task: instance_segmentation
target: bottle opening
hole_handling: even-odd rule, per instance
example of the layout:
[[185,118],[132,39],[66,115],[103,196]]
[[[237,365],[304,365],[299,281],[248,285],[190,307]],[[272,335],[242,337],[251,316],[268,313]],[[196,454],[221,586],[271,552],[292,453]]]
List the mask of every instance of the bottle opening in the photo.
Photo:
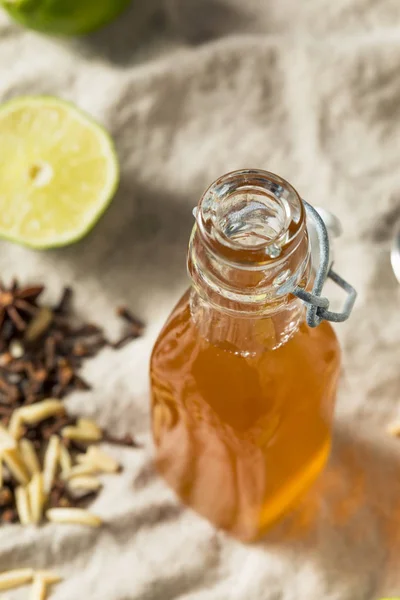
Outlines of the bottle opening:
[[265,255],[274,258],[279,256],[283,247],[295,233],[296,225],[299,225],[302,215],[302,203],[296,191],[285,181],[269,172],[256,170],[245,170],[231,173],[220,178],[208,188],[200,202],[200,224],[207,237],[233,250],[264,251]]
[[218,205],[216,213],[216,227],[221,236],[232,245],[238,245],[242,247],[255,247],[269,245],[286,232],[290,215],[287,207],[282,202],[271,197],[262,190],[255,190],[250,188],[232,194]]

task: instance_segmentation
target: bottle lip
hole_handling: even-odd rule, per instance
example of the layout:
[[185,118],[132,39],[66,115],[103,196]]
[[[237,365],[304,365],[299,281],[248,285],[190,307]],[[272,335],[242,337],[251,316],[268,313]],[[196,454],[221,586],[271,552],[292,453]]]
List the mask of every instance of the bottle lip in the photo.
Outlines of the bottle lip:
[[196,220],[200,235],[209,249],[223,258],[238,265],[242,263],[253,268],[262,267],[272,261],[276,262],[282,254],[288,255],[298,242],[298,238],[305,230],[305,210],[299,194],[292,185],[282,178],[270,172],[259,169],[243,169],[228,173],[220,177],[209,186],[200,199],[196,215]]
[[[235,311],[254,312],[274,310],[290,301],[290,290],[300,284],[306,286],[310,271],[310,257],[305,208],[296,190],[283,179],[269,172],[255,169],[246,169],[226,174],[216,180],[203,194],[195,214],[196,221],[189,244],[188,270],[194,286],[213,303]],[[288,290],[284,295],[280,292],[284,283]]]

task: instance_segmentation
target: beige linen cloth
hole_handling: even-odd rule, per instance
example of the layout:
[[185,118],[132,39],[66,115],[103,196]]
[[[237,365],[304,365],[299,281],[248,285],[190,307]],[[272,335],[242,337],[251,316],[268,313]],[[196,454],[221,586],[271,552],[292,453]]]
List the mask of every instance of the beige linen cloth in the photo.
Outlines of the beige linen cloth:
[[[145,444],[142,450],[108,448],[124,465],[123,475],[106,477],[103,491],[92,508],[107,522],[101,530],[48,524],[36,529],[0,528],[0,571],[25,566],[56,569],[66,578],[51,594],[57,600],[371,600],[400,593],[400,443],[385,434],[386,423],[400,416],[400,290],[391,272],[388,252],[395,222],[400,216],[400,3],[393,0],[169,0],[163,20],[154,16],[161,7],[137,1],[119,21],[84,40],[60,41],[22,30],[0,14],[0,100],[23,94],[55,94],[77,103],[107,126],[115,138],[122,167],[121,187],[111,207],[92,233],[75,247],[38,253],[2,241],[0,249],[0,277],[47,282],[49,297],[55,298],[65,283],[74,284],[76,311],[104,324],[110,335],[119,331],[113,307],[125,302],[148,322],[146,337],[117,352],[107,350],[85,367],[84,374],[93,384],[94,391],[69,398],[70,410],[93,417],[116,434],[132,432]],[[192,221],[191,210],[204,188],[223,172],[242,167],[262,167],[286,177],[308,201],[333,209],[343,222],[344,234],[336,246],[336,269],[357,287],[360,296],[351,321],[337,328],[343,347],[344,370],[338,402],[333,455],[329,467],[295,514],[260,543],[249,547],[235,542],[180,505],[172,493],[152,471],[147,369],[152,343],[173,304],[186,287],[185,254]],[[28,598],[28,589],[8,594],[9,599]]]

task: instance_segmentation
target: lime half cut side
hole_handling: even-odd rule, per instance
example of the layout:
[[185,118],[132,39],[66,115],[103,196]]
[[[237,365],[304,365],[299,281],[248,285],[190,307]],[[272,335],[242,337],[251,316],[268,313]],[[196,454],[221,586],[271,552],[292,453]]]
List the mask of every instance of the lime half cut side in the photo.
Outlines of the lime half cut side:
[[107,207],[115,193],[119,178],[119,167],[113,142],[105,130],[86,115],[70,104],[57,98],[47,97],[23,97],[11,101],[0,107],[0,236],[36,248],[47,248],[66,245],[83,237],[93,226]]

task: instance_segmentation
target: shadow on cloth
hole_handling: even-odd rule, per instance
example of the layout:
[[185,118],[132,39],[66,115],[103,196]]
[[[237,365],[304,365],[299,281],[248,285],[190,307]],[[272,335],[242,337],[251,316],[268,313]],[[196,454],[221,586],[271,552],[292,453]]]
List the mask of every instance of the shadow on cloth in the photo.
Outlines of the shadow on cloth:
[[133,0],[129,6],[112,22],[99,30],[74,40],[62,41],[82,56],[97,59],[101,58],[113,63],[124,65],[129,64],[137,59],[138,50],[140,46],[146,46],[150,39],[156,38],[163,34],[166,26],[163,12],[161,8],[162,0],[149,0],[145,2]]
[[400,549],[400,454],[390,439],[385,446],[381,438],[362,436],[357,433],[356,424],[351,427],[338,425],[335,435],[331,460],[320,478],[298,507],[261,542],[255,545],[268,553],[272,550],[292,555],[293,568],[309,560],[336,586],[338,577],[348,589],[352,581],[358,592],[354,598],[370,598],[379,597],[378,583],[400,588],[400,578],[396,581],[385,579],[396,574]]
[[51,252],[51,257],[56,265],[66,261],[73,264],[74,271],[78,279],[90,279],[101,282],[102,292],[107,296],[111,305],[116,305],[121,299],[140,314],[146,314],[149,303],[156,302],[154,295],[171,294],[176,289],[178,295],[188,284],[186,272],[186,257],[190,233],[194,223],[191,200],[199,197],[191,193],[184,198],[161,191],[140,188],[131,183],[128,178],[123,178],[120,189],[110,207],[89,236],[76,245]]
[[225,0],[167,0],[166,4],[167,12],[167,17],[178,35],[184,39],[194,44],[203,43],[211,39],[252,28],[254,24],[255,18],[248,14],[245,9],[245,3],[234,7]]

